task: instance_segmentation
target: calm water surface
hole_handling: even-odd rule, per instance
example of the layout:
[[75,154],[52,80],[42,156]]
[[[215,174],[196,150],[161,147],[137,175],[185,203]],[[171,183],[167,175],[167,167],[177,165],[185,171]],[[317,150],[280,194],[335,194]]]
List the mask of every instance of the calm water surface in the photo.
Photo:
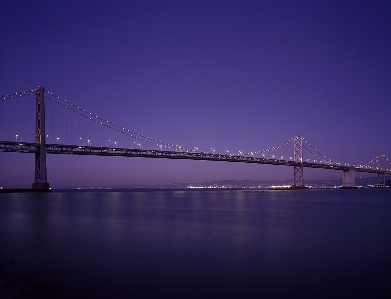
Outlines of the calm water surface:
[[391,298],[391,189],[360,189],[356,190],[231,191],[156,191],[110,192],[53,192],[49,194],[22,193],[18,194],[0,194],[0,298]]

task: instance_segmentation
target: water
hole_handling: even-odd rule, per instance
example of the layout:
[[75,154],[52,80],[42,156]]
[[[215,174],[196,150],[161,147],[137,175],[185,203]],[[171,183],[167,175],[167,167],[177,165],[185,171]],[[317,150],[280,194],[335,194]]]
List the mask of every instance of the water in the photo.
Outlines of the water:
[[391,189],[359,189],[350,190],[236,191],[232,190],[105,192],[54,192],[50,194],[21,193],[17,194],[0,194],[0,298],[391,298]]

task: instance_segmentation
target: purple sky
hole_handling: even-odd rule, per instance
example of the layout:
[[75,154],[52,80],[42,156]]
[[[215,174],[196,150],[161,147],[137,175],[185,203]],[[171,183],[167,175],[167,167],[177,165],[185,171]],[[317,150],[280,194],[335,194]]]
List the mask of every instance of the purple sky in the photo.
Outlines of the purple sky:
[[[365,164],[382,152],[391,158],[390,122],[391,66],[391,1],[383,1],[20,1],[2,0],[0,4],[1,23],[0,36],[2,44],[0,51],[0,95],[28,90],[42,85],[57,95],[95,114],[136,132],[166,142],[207,151],[213,148],[219,153],[228,150],[232,153],[256,151],[277,145],[299,134],[332,160],[352,164]],[[48,180],[52,187],[175,183],[230,179],[243,180],[292,179],[293,169],[289,167],[224,163],[200,161],[183,161],[110,157],[56,156],[48,155]],[[0,186],[30,186],[33,180],[34,168],[34,154],[0,153]],[[305,169],[304,178],[341,178],[342,174],[335,171]]]

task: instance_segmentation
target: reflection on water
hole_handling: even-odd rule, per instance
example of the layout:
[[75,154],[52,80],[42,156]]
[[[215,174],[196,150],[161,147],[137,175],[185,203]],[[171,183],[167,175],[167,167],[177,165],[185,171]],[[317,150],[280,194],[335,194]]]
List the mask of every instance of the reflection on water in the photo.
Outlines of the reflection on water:
[[126,192],[54,192],[50,194],[0,194],[0,295],[6,298],[25,296],[32,298],[52,297],[63,298],[130,298],[217,298],[333,298],[364,297],[373,298],[391,295],[391,260],[389,253],[391,249],[391,195],[389,190],[371,190],[222,191],[148,191]]

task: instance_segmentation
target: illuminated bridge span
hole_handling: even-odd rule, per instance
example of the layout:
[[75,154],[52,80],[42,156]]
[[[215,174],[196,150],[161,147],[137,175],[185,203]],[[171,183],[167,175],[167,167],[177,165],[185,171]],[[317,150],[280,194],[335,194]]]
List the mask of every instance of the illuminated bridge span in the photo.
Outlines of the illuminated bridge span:
[[[386,165],[389,161],[385,155],[381,154],[377,156],[370,162],[364,165],[350,165],[334,162],[322,154],[303,138],[299,135],[277,146],[260,151],[256,151],[245,154],[239,151],[239,154],[217,153],[213,150],[209,152],[200,151],[196,148],[192,150],[153,139],[118,126],[78,107],[49,93],[52,97],[46,96],[47,92],[42,86],[35,90],[2,96],[0,100],[12,99],[32,94],[36,94],[35,137],[35,142],[26,142],[18,139],[19,135],[15,133],[15,140],[0,140],[0,151],[5,152],[35,153],[35,177],[33,185],[33,189],[41,190],[50,189],[46,171],[46,154],[92,155],[97,156],[115,156],[196,160],[235,162],[247,163],[292,166],[294,170],[293,183],[292,188],[304,188],[303,173],[303,168],[317,168],[337,170],[342,171],[342,187],[355,187],[355,172],[373,173],[378,175],[378,187],[385,187],[385,175],[391,175],[391,169],[387,169]],[[141,149],[140,143],[134,142],[136,148],[124,148],[113,146],[90,146],[91,141],[87,138],[87,145],[83,144],[73,145],[59,143],[60,138],[56,137],[57,143],[45,143],[49,136],[46,132],[45,120],[45,108],[44,97],[66,109],[70,110],[91,122],[136,139],[138,141],[156,145],[157,149]],[[281,158],[266,158],[265,153],[273,151],[293,143],[293,156],[289,160]],[[303,149],[306,149],[317,158],[313,160],[303,158]],[[83,140],[80,136],[77,140]]]

